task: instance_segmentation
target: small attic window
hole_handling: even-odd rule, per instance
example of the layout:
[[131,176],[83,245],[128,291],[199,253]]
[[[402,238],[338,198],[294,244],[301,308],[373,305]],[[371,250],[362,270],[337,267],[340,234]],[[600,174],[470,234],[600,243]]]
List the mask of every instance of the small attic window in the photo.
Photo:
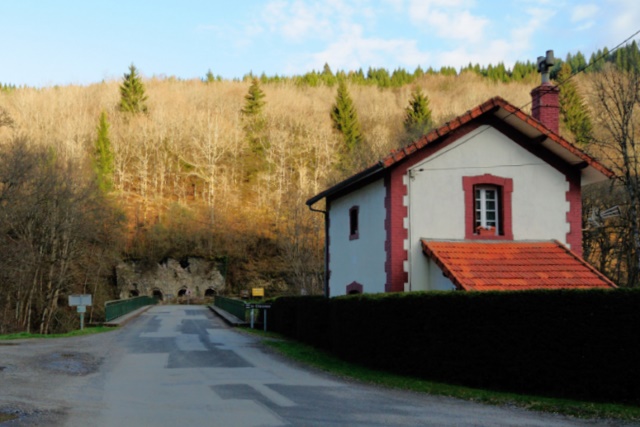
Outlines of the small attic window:
[[349,211],[349,239],[354,240],[359,238],[359,206],[353,206]]
[[465,239],[513,240],[512,221],[512,206],[513,178],[500,177],[489,174],[463,177],[463,185],[465,204]]
[[494,235],[504,235],[503,230],[501,228],[501,222],[500,218],[503,211],[502,206],[501,187],[488,185],[474,186],[475,198],[475,219],[474,230],[484,229],[485,230],[494,230]]

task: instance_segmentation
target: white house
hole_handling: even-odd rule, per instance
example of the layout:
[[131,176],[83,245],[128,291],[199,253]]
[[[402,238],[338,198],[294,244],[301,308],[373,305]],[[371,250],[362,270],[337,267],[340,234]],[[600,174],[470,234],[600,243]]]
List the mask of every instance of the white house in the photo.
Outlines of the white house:
[[581,186],[611,178],[612,172],[558,134],[558,88],[546,82],[532,91],[533,104],[531,116],[498,97],[489,100],[438,128],[401,150],[393,152],[373,166],[343,181],[308,200],[310,207],[322,199],[326,199],[326,296],[365,292],[370,293],[446,289],[484,290],[582,287],[616,287],[582,259]]

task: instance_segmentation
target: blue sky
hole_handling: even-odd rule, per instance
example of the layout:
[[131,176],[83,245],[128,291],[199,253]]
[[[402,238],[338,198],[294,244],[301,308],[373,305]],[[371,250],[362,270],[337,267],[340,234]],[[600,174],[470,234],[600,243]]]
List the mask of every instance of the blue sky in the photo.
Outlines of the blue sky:
[[120,78],[132,62],[144,76],[174,76],[185,79],[203,77],[209,69],[225,78],[239,78],[248,72],[285,75],[300,74],[329,64],[333,70],[381,67],[391,70],[400,67],[413,71],[416,66],[439,68],[444,65],[459,67],[471,62],[483,65],[502,61],[509,67],[516,61],[534,60],[548,49],[553,49],[559,58],[580,50],[586,55],[605,46],[612,48],[640,29],[640,1],[636,0],[324,0],[207,0],[0,0],[0,83],[36,86],[87,84]]

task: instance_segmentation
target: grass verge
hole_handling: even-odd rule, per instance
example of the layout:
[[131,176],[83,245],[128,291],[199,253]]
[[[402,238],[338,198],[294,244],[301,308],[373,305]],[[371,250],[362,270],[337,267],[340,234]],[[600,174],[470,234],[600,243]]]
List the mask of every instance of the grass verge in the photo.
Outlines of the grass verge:
[[18,416],[13,414],[0,413],[0,423],[2,423],[8,421],[13,420],[18,418]]
[[77,336],[88,335],[110,331],[117,329],[112,327],[99,326],[97,327],[88,327],[82,330],[77,330],[62,334],[36,334],[24,332],[16,333],[12,334],[0,335],[0,340],[28,339],[31,338],[53,338],[72,337]]
[[279,353],[292,359],[341,377],[381,386],[461,399],[470,401],[499,406],[514,406],[529,410],[567,415],[587,419],[612,419],[628,421],[640,421],[640,407],[608,403],[599,403],[499,392],[433,382],[372,370],[359,365],[348,363],[336,357],[312,347],[301,343],[284,339],[276,334],[246,329],[250,333],[272,339],[265,339],[264,343]]

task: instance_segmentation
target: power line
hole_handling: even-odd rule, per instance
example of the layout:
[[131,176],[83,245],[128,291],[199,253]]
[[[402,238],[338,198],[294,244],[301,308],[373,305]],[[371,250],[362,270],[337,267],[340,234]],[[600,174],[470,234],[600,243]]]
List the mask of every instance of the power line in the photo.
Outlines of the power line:
[[[612,54],[626,44],[640,33],[640,29],[639,29],[617,45],[605,55],[603,54],[586,67],[580,70],[559,84],[554,85],[555,88],[558,88],[569,81],[569,80],[593,65],[607,56]],[[452,150],[474,139],[489,129],[491,127],[487,127],[466,139],[462,143],[450,148],[444,152],[438,154],[430,160],[432,160],[443,155]],[[531,99],[530,101],[517,108],[516,112],[510,112],[505,116],[498,119],[504,122],[518,111],[520,111],[534,102]]]
[[558,88],[568,82],[577,75],[584,72],[588,69],[593,66],[601,60],[606,58],[606,57],[611,55],[625,45],[632,39],[640,33],[640,29],[634,33],[616,46],[610,51],[599,56],[594,61],[590,63],[585,67],[572,74],[571,76],[563,81],[554,86]]

